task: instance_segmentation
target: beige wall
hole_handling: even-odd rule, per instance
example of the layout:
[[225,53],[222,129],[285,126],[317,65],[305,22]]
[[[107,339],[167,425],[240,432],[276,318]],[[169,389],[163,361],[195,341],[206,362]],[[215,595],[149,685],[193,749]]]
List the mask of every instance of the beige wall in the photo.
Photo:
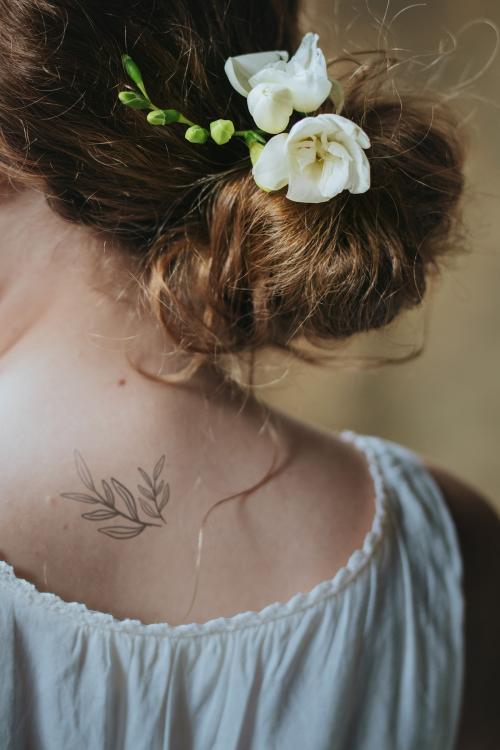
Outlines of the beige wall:
[[[397,357],[422,340],[424,323],[427,319],[426,348],[418,361],[361,372],[320,369],[294,364],[286,380],[263,390],[264,398],[298,417],[335,430],[348,428],[397,440],[428,456],[481,489],[500,509],[500,253],[499,245],[500,215],[498,168],[500,153],[500,60],[497,56],[493,64],[468,91],[463,111],[472,113],[467,125],[469,134],[468,193],[466,204],[466,222],[469,234],[467,254],[460,256],[446,271],[423,309],[408,315],[384,334],[368,338],[368,351]],[[436,50],[440,40],[451,39],[447,32],[457,36],[457,49],[440,76],[441,85],[454,83],[480,69],[495,45],[495,33],[485,24],[476,24],[461,31],[465,25],[483,16],[500,25],[500,4],[495,0],[428,0],[426,7],[411,8],[397,18],[393,26],[393,42],[418,54]],[[364,0],[355,3],[347,0],[309,0],[303,29],[319,31],[323,48],[332,56],[342,46],[377,45],[378,32]],[[272,359],[259,375],[260,382],[271,379],[284,371]],[[369,7],[373,14],[383,16],[387,0],[370,0]],[[388,19],[412,3],[390,0]]]

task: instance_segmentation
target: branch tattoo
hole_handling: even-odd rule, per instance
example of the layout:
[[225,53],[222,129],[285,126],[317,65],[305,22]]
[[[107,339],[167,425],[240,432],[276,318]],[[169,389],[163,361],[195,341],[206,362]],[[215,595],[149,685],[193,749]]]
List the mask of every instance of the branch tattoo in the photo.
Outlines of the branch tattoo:
[[[76,469],[80,479],[84,485],[92,494],[81,492],[60,493],[61,497],[83,503],[103,506],[93,511],[80,514],[84,519],[97,522],[105,521],[113,518],[124,519],[132,525],[114,525],[102,526],[96,530],[115,539],[129,539],[139,535],[148,527],[160,527],[166,525],[162,512],[167,504],[170,496],[169,484],[159,479],[165,463],[165,455],[161,456],[154,467],[151,478],[143,468],[137,467],[145,485],[138,484],[138,500],[143,513],[153,521],[142,520],[139,516],[137,503],[133,493],[122,483],[113,476],[109,482],[102,480],[102,492],[97,489],[91,474],[80,452],[75,449],[74,454]],[[117,499],[120,499],[120,507],[117,506]]]

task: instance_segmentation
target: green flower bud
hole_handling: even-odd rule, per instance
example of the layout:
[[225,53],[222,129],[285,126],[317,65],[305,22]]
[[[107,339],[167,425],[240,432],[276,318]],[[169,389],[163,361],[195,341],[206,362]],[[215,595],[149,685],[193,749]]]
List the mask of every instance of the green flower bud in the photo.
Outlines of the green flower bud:
[[152,125],[166,125],[170,124],[179,120],[179,111],[172,109],[168,109],[166,110],[154,110],[148,113],[147,117],[147,121]]
[[119,100],[125,105],[135,109],[143,110],[149,108],[149,103],[144,97],[139,94],[135,92],[129,91],[120,91],[118,95]]
[[131,79],[138,87],[146,99],[149,99],[143,82],[142,75],[138,66],[137,65],[128,54],[122,54],[122,62],[124,69],[127,74]]
[[198,125],[193,125],[187,129],[185,133],[185,137],[189,142],[193,143],[202,144],[206,142],[208,138],[209,134],[208,130]]
[[222,145],[228,142],[234,134],[235,130],[233,122],[230,120],[219,119],[210,123],[210,131],[212,138],[218,145]]
[[252,165],[256,163],[260,155],[264,148],[264,145],[254,140],[249,147],[249,152]]

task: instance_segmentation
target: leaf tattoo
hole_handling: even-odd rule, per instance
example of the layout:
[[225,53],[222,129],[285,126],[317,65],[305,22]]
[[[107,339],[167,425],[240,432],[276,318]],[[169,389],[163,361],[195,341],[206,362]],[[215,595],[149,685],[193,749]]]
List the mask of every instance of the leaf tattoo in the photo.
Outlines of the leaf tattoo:
[[99,501],[91,496],[85,494],[79,493],[61,493],[63,497],[86,503],[95,504]]
[[112,476],[111,481],[114,487],[123,499],[128,509],[129,513],[133,520],[139,520],[135,500],[132,494],[123,484],[113,477]]
[[114,507],[115,503],[115,499],[111,489],[108,483],[104,480],[102,480],[102,484],[106,498],[106,502],[110,507]]
[[[153,479],[140,467],[137,468],[148,487],[138,484],[138,490],[144,495],[146,499],[139,497],[139,501],[145,514],[152,518],[158,518],[165,522],[161,512],[168,502],[169,496],[169,486],[162,479],[157,486],[157,481],[164,467],[165,461],[165,454],[163,454],[156,464],[153,470]],[[158,502],[158,500],[161,494],[161,498]]]
[[159,509],[160,512],[166,505],[168,501],[170,496],[170,491],[168,483],[165,487],[163,494],[162,499],[160,502]]
[[138,489],[148,498],[151,500],[154,500],[154,496],[152,492],[141,485],[138,485]]
[[90,472],[87,467],[84,460],[79,451],[75,449],[74,453],[77,471],[81,480],[86,487],[91,490],[95,490],[94,484]]
[[[61,497],[88,504],[94,504],[104,506],[96,510],[81,514],[84,519],[98,522],[120,517],[133,524],[132,526],[116,525],[106,526],[96,529],[101,533],[115,539],[129,539],[139,535],[148,527],[160,527],[167,523],[161,513],[169,499],[169,485],[162,480],[157,486],[157,482],[165,464],[165,453],[156,463],[153,470],[153,480],[142,467],[137,468],[147,487],[138,484],[138,489],[145,497],[138,496],[139,503],[145,515],[152,519],[161,520],[162,524],[143,520],[139,516],[137,503],[133,494],[124,484],[114,477],[110,479],[111,484],[104,479],[101,480],[103,494],[98,491],[88,467],[80,452],[75,449],[74,456],[77,473],[81,481],[87,489],[91,490],[93,494],[77,492],[60,493]],[[117,495],[121,502],[122,509],[116,505]]]
[[155,510],[147,501],[142,498],[139,498],[139,501],[144,512],[150,517],[155,518],[153,517],[158,517],[158,515],[155,511]]
[[153,472],[153,476],[155,481],[157,480],[163,468],[165,460],[165,455],[162,455],[162,456],[157,463],[154,468]]
[[141,474],[142,475],[145,482],[151,486],[149,487],[153,487],[151,479],[149,477],[145,471],[140,467],[138,467],[138,470]]
[[111,527],[102,527],[97,530],[115,539],[127,539],[135,537],[143,531],[143,527],[141,527],[109,526]]
[[106,520],[113,517],[117,515],[115,511],[103,509],[102,510],[98,510],[88,513],[82,514],[82,517],[91,520]]

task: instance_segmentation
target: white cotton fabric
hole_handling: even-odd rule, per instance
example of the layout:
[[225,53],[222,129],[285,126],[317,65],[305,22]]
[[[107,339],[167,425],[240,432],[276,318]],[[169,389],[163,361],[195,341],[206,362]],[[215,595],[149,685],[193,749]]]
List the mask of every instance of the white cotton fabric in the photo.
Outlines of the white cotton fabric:
[[415,453],[395,442],[346,430],[338,435],[354,442],[367,458],[376,489],[376,515],[362,546],[332,578],[282,603],[197,625],[143,624],[136,620],[122,620],[40,591],[15,575],[11,565],[0,561],[0,747],[4,750],[301,750],[449,750],[454,747],[463,689],[464,660],[462,565],[456,532],[440,490]]

